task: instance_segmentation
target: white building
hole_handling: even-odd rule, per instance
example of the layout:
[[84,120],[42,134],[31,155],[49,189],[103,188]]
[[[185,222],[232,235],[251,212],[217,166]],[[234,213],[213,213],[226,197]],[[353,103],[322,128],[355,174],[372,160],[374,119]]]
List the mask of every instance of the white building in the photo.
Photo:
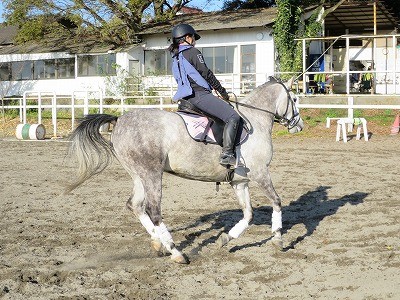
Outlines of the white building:
[[51,91],[59,95],[69,95],[76,91],[90,90],[118,94],[121,87],[117,77],[127,76],[120,73],[127,72],[132,75],[141,77],[142,88],[147,89],[153,88],[158,91],[169,92],[173,90],[175,83],[171,75],[171,59],[167,49],[171,42],[170,37],[172,27],[179,23],[190,23],[202,37],[195,46],[203,52],[207,64],[228,89],[237,93],[247,92],[257,85],[266,81],[267,77],[274,74],[275,65],[272,26],[276,13],[276,8],[248,10],[232,12],[217,12],[177,16],[171,23],[150,25],[137,36],[137,41],[128,47],[115,49],[110,45],[102,45],[92,39],[78,43],[61,38],[55,38],[27,46],[14,45],[12,39],[16,32],[14,27],[2,28],[0,32],[0,90],[4,96],[21,95],[26,91]]
[[[25,45],[13,45],[12,38],[16,32],[14,27],[0,28],[0,96],[22,95],[26,91],[48,91],[60,95],[70,95],[77,91],[98,91],[105,95],[119,95],[129,91],[141,90],[160,95],[171,95],[175,88],[175,82],[171,75],[171,59],[167,49],[170,44],[170,35],[172,27],[179,23],[190,23],[202,37],[196,45],[202,52],[209,67],[221,81],[228,91],[232,91],[239,95],[247,92],[266,81],[268,77],[276,73],[275,50],[272,34],[272,26],[277,13],[277,7],[265,9],[242,10],[231,12],[216,12],[185,15],[177,15],[173,21],[157,24],[149,24],[127,47],[115,49],[112,45],[105,45],[94,39],[87,39],[79,42],[61,37],[48,39],[40,43]],[[358,92],[350,78],[354,75],[362,76],[370,66],[374,75],[373,92],[387,94],[400,93],[400,38],[398,34],[399,22],[380,1],[368,3],[353,1],[344,4],[326,16],[321,39],[312,41],[310,47],[304,48],[303,59],[303,91],[309,91],[314,83],[313,92],[317,92],[316,84],[313,80],[314,72],[322,72],[334,79],[333,92],[343,94]],[[311,69],[307,68],[322,54],[321,67],[316,65]],[[134,78],[129,81],[130,87],[126,86],[127,73]]]

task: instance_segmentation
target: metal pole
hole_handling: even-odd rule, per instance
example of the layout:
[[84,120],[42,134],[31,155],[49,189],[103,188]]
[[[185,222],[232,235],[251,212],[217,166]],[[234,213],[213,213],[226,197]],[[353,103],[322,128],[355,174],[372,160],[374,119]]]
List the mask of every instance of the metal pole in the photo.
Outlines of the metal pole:
[[371,69],[374,71],[373,74],[373,79],[371,83],[372,86],[371,90],[371,94],[375,93],[376,85],[376,78],[377,76],[375,63],[376,59],[376,41],[377,29],[377,25],[376,16],[377,16],[376,12],[377,0],[375,0],[373,4],[373,13],[374,21],[373,19],[374,25],[374,29],[373,48],[373,64]]
[[374,36],[378,35],[377,34],[377,21],[376,23],[377,11],[376,7],[377,5],[377,0],[375,0],[373,4],[373,15],[374,21],[373,19],[374,25]]
[[349,70],[350,72],[350,67],[349,46],[349,37],[346,37],[346,71],[346,94],[349,95],[350,93],[350,75]]
[[397,37],[393,36],[392,39],[393,59],[394,64],[393,69],[393,94],[396,94],[396,77],[397,63],[396,38]]
[[306,76],[305,72],[307,67],[306,66],[306,43],[305,39],[302,40],[303,56],[303,93],[305,94],[307,93],[306,88]]

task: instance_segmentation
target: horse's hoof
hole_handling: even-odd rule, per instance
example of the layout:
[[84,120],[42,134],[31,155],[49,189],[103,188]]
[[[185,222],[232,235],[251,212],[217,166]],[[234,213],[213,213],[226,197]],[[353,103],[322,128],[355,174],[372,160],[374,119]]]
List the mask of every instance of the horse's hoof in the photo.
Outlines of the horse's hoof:
[[273,237],[272,239],[272,243],[275,248],[281,251],[283,250],[283,242],[282,238],[278,237]]
[[166,256],[170,254],[167,250],[162,244],[159,240],[152,240],[151,243],[152,248],[155,250],[158,256]]
[[219,247],[220,248],[221,248],[227,245],[230,240],[232,239],[234,239],[227,234],[226,233],[222,233],[220,237],[217,242]]
[[188,264],[189,262],[183,255],[179,253],[180,254],[173,255],[171,256],[171,260],[175,262],[175,263],[184,264]]

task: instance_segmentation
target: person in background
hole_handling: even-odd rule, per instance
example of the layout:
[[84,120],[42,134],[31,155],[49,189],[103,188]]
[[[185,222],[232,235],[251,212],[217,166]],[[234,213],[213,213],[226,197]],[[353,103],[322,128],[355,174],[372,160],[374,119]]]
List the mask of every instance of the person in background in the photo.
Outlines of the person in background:
[[[195,46],[196,40],[200,39],[200,35],[188,24],[179,24],[172,29],[172,43],[169,48],[172,56],[172,71],[178,85],[178,89],[173,98],[174,102],[180,99],[185,99],[202,111],[221,120],[225,123],[223,134],[223,145],[219,163],[226,167],[235,166],[236,160],[234,150],[236,137],[238,130],[240,120],[240,116],[229,103],[229,95],[210,69],[206,65],[203,55]],[[220,95],[222,99],[217,97],[212,94],[213,89]]]

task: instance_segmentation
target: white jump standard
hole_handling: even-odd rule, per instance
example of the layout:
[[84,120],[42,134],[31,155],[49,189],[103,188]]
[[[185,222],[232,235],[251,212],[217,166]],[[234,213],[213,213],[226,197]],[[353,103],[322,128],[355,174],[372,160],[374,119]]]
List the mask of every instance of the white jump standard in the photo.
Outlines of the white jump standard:
[[346,143],[347,141],[346,124],[357,126],[356,136],[356,140],[360,140],[361,130],[363,130],[363,134],[365,142],[366,141],[368,141],[368,137],[367,122],[365,118],[339,118],[337,122],[336,141],[340,141],[341,132],[343,136],[343,142]]

